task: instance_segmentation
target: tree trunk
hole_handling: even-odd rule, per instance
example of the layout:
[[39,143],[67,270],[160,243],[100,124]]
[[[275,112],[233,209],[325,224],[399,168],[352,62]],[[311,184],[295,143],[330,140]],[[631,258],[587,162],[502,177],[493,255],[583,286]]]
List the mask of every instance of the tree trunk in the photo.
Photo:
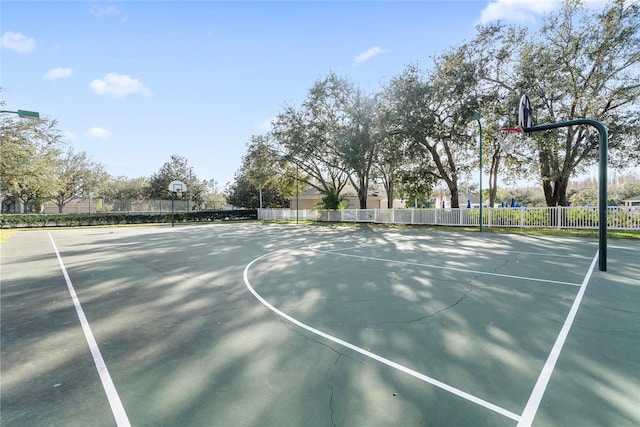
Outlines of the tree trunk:
[[498,149],[493,154],[491,159],[489,177],[489,206],[493,207],[495,204],[497,193],[497,178],[499,169],[500,153]]
[[64,200],[64,193],[62,196],[58,195],[55,199],[55,204],[57,205],[58,209],[58,213],[63,213],[63,209],[65,205]]
[[568,179],[561,177],[554,180],[543,180],[543,188],[546,202],[548,207],[563,206],[567,206],[568,204],[567,195]]
[[452,181],[448,181],[449,188],[451,193],[451,208],[459,208],[459,197],[457,183]]
[[392,182],[387,186],[387,206],[388,210],[393,208],[394,190],[394,186]]
[[[457,175],[455,174],[455,170],[448,174],[443,165],[442,159],[436,149],[435,145],[431,146],[426,143],[421,144],[426,147],[431,154],[433,160],[440,175],[440,178],[444,180],[448,187],[451,193],[451,208],[459,208],[458,192],[457,181]],[[447,157],[449,163],[453,168],[454,164],[449,156]]]
[[360,204],[360,209],[366,209],[367,207],[367,189],[363,187],[361,187],[358,191],[359,202]]

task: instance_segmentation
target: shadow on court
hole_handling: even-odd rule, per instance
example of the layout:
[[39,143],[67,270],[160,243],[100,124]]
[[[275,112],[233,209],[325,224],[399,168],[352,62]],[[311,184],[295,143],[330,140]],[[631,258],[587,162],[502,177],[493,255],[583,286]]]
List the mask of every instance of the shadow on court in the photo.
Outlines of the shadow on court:
[[[597,240],[446,232],[423,229],[370,229],[247,224],[182,227],[104,228],[19,232],[2,245],[1,330],[1,425],[112,425],[116,423],[55,254],[54,240],[131,426],[335,426],[516,425],[522,413],[594,259]],[[639,425],[640,418],[634,396],[640,391],[638,349],[640,284],[639,241],[609,240],[609,272],[594,271],[536,413],[533,425]],[[271,307],[310,328],[304,328],[259,302],[247,287],[251,286]],[[370,355],[393,362],[406,370],[386,364]],[[317,335],[317,330],[340,341]]]

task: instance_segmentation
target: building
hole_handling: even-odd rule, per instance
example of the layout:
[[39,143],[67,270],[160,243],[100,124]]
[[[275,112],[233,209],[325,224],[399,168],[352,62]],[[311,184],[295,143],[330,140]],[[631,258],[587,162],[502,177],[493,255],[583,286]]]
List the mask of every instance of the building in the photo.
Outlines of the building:
[[[290,202],[290,209],[308,210],[312,210],[317,206],[322,203],[322,199],[324,194],[315,188],[311,187],[289,198]],[[369,191],[366,209],[387,209],[387,200],[385,192]],[[340,203],[348,209],[359,209],[360,205],[356,190],[351,186],[346,186],[340,194],[345,199]],[[405,208],[405,201],[400,199],[393,200],[393,209]],[[296,205],[298,201],[299,206]]]
[[625,207],[640,206],[640,195],[639,195],[637,196],[636,196],[623,200],[624,204]]

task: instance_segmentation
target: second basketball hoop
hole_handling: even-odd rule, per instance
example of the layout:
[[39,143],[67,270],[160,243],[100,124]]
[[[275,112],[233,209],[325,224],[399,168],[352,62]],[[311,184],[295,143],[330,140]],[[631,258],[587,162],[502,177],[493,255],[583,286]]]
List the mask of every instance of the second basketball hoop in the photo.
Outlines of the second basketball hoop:
[[182,181],[176,180],[174,181],[173,181],[169,184],[168,189],[169,191],[176,194],[176,196],[180,196],[183,192],[187,191],[186,185]]

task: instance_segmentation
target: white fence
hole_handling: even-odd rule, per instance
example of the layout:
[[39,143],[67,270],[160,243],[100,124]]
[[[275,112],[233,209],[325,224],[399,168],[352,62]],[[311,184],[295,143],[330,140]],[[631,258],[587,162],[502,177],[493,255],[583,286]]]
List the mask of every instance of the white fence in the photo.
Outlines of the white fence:
[[[391,224],[466,226],[479,226],[480,209],[364,209],[318,210],[258,209],[258,218],[264,220],[310,221],[325,222],[362,222]],[[522,207],[518,208],[483,208],[483,227],[529,227],[552,228],[597,229],[599,225],[598,209],[593,207]],[[607,211],[608,229],[617,229],[640,230],[640,207],[609,207]]]

